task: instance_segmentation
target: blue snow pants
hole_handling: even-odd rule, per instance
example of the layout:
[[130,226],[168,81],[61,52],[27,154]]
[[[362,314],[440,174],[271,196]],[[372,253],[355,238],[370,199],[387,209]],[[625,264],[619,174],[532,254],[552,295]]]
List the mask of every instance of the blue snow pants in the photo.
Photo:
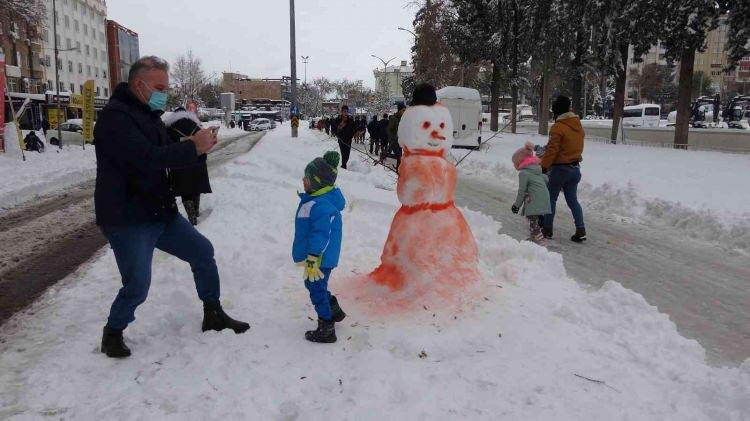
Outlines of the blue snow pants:
[[328,321],[332,320],[332,313],[330,305],[330,299],[331,295],[328,289],[328,284],[332,270],[331,268],[320,268],[324,275],[323,279],[313,282],[305,280],[305,287],[308,289],[311,301],[319,318]]

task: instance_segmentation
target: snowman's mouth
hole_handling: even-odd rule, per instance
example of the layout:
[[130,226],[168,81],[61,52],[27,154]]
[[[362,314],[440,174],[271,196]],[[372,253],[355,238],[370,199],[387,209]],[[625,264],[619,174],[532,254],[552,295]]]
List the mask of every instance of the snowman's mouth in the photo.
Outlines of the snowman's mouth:
[[428,145],[434,147],[439,147],[440,145],[440,143],[438,142],[427,142]]

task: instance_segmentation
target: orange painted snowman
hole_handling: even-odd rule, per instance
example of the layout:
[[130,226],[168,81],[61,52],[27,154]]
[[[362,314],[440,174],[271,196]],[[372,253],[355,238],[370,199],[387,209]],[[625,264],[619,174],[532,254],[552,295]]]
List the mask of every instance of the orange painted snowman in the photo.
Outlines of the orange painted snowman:
[[403,115],[398,128],[399,143],[403,150],[403,158],[399,170],[397,194],[402,205],[393,220],[381,258],[381,265],[370,274],[370,278],[376,283],[402,293],[406,297],[416,298],[428,293],[436,293],[445,298],[455,296],[462,288],[478,280],[478,251],[474,237],[463,215],[454,205],[454,196],[457,179],[456,167],[445,158],[453,143],[453,123],[448,109],[433,100],[434,105],[419,105],[410,107]]

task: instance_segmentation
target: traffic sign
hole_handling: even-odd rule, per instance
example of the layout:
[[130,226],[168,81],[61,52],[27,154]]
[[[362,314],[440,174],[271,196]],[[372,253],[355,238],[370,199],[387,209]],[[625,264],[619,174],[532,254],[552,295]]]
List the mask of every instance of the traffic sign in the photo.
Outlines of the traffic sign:
[[290,114],[294,115],[298,115],[299,114],[299,110],[297,106],[295,105],[293,106],[292,106],[290,110]]

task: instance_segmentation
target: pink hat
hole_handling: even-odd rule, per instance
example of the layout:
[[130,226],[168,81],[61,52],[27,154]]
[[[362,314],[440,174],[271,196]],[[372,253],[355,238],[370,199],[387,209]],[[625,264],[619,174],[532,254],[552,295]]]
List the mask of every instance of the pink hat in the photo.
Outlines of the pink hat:
[[512,161],[516,169],[519,170],[527,166],[535,164],[541,162],[534,154],[534,144],[528,140],[523,147],[515,151],[512,156]]

